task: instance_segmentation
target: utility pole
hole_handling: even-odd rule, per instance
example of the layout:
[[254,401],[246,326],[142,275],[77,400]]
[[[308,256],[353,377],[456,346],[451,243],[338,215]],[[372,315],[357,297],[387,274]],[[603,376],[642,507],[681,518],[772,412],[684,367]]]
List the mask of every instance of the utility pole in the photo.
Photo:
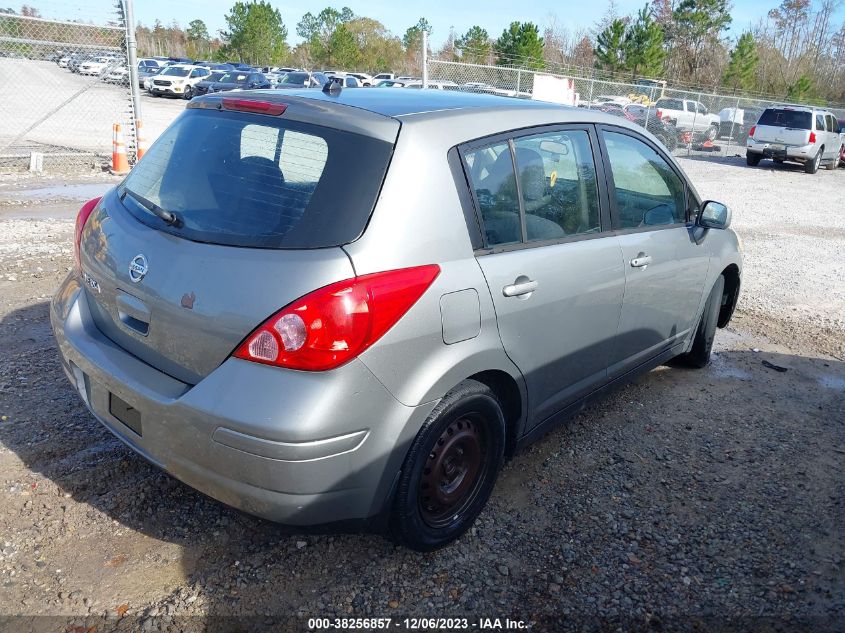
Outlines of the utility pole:
[[138,79],[137,50],[137,45],[135,31],[134,9],[133,0],[117,0],[124,3],[124,9],[126,33],[127,60],[128,66],[132,105],[134,117],[134,122],[136,157],[136,162],[139,142],[138,135],[138,123],[141,119],[140,93]]
[[428,88],[428,71],[427,64],[428,34],[427,30],[422,30],[422,85],[423,89]]

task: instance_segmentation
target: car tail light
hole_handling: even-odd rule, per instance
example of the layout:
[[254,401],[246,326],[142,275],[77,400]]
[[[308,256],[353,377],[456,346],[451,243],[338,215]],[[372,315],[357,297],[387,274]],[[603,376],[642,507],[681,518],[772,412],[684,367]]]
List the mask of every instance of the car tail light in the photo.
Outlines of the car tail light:
[[246,99],[222,98],[223,109],[271,115],[280,115],[284,113],[288,104],[277,103],[273,103],[266,101],[261,101]]
[[750,128],[748,136],[751,138],[753,138],[756,130],[756,125]]
[[436,264],[365,275],[331,284],[301,297],[272,316],[248,336],[232,355],[237,358],[286,368],[310,371],[321,371],[333,369],[356,357],[383,336],[417,301],[439,275],[440,269]]
[[87,202],[83,205],[78,213],[75,224],[74,247],[74,252],[77,269],[81,269],[81,261],[80,250],[82,234],[85,225],[94,209],[101,199],[101,197],[97,197]]
[[809,144],[814,144],[816,141],[816,137],[815,133],[811,131],[809,137]]

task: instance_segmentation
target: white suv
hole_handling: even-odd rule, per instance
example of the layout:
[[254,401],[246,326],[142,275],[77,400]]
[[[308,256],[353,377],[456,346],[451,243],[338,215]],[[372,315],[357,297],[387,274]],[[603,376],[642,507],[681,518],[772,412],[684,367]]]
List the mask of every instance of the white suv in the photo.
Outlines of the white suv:
[[168,95],[182,97],[189,101],[193,95],[193,86],[208,77],[211,73],[210,69],[198,66],[182,64],[177,64],[166,67],[159,73],[150,78],[150,93],[154,96]]
[[835,116],[826,110],[805,106],[771,106],[763,112],[756,124],[750,129],[747,141],[747,165],[757,166],[762,158],[771,158],[777,163],[792,161],[802,163],[807,173],[814,175],[823,161],[830,170],[838,168],[843,145],[839,124]]

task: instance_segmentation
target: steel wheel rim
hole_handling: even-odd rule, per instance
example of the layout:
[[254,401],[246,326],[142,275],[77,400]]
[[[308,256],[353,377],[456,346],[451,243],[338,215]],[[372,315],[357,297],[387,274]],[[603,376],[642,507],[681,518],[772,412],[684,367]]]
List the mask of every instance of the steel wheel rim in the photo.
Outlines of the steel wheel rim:
[[488,463],[486,439],[481,417],[476,414],[470,414],[458,418],[449,424],[434,444],[423,467],[419,489],[419,509],[424,522],[434,528],[444,527],[450,524],[471,505],[478,492]]

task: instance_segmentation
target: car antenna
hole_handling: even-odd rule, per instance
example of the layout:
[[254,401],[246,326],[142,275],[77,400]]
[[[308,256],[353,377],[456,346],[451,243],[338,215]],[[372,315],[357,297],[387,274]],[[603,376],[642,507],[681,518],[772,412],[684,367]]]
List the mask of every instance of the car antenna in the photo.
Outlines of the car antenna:
[[327,94],[334,95],[340,94],[342,91],[342,85],[340,81],[336,78],[333,77],[323,86],[322,91]]

